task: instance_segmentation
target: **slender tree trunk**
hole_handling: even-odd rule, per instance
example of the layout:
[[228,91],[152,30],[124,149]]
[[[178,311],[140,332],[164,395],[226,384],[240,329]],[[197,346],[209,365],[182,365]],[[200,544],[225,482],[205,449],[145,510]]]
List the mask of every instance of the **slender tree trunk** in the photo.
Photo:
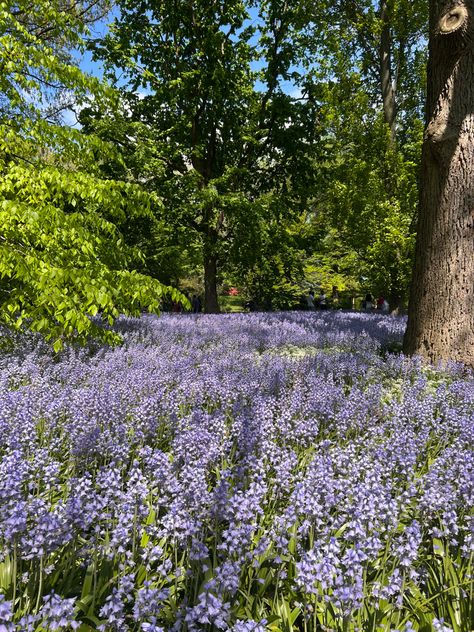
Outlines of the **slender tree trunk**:
[[399,293],[390,293],[387,299],[389,306],[390,313],[394,314],[398,314],[403,313],[403,300]]
[[450,0],[430,0],[430,52],[428,68],[427,119],[422,158],[422,179],[414,273],[411,290],[404,350],[408,354],[420,354],[432,361],[456,360],[474,366],[474,0],[466,0],[454,3]]
[[[218,266],[217,247],[219,239],[219,231],[214,227],[216,210],[211,204],[203,209],[201,229],[203,233],[204,302],[204,313],[219,313],[219,308],[217,288],[217,270]],[[217,125],[210,130],[206,153],[204,157],[198,152],[193,154],[192,159],[193,166],[202,177],[200,188],[207,187],[213,176],[216,158]],[[202,134],[198,114],[193,121],[191,133],[193,146],[199,146]]]
[[392,65],[392,42],[390,26],[390,14],[387,0],[381,0],[380,5],[380,18],[382,23],[382,27],[380,39],[379,58],[380,63],[379,72],[384,115],[384,119],[390,130],[390,139],[393,146],[396,141],[396,95]]
[[219,308],[217,288],[217,264],[218,264],[215,245],[216,246],[215,240],[212,239],[212,236],[206,236],[203,249],[204,261],[204,287],[205,291],[204,298],[204,309],[205,313],[219,313]]

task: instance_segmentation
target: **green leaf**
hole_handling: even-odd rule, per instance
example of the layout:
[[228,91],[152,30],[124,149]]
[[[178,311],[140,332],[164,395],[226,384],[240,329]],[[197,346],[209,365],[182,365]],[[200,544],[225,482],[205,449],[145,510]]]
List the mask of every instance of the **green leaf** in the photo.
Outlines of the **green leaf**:
[[53,347],[54,351],[57,353],[62,350],[63,346],[63,341],[60,339],[58,339],[54,342]]

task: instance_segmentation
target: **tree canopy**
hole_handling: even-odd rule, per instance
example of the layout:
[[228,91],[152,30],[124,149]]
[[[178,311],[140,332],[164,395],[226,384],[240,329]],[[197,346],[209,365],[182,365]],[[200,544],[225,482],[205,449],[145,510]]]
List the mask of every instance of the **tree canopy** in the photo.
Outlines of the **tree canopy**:
[[59,123],[57,113],[61,110],[64,93],[78,103],[93,98],[103,98],[113,102],[113,92],[97,79],[86,75],[73,64],[69,51],[81,45],[87,21],[94,18],[103,5],[59,2],[35,2],[33,9],[27,2],[1,3],[0,92],[0,172],[0,315],[3,322],[18,328],[27,326],[48,336],[59,350],[65,338],[84,340],[93,332],[110,341],[117,337],[103,323],[110,324],[119,313],[138,313],[141,308],[158,309],[161,295],[172,292],[157,281],[139,274],[135,269],[141,254],[135,249],[126,247],[119,228],[126,218],[145,215],[150,212],[150,196],[136,184],[106,179],[101,175],[97,157],[113,153],[120,161],[117,149]]
[[[297,35],[303,17],[286,3],[262,2],[257,12],[249,3],[238,1],[224,3],[172,3],[151,1],[140,4],[118,2],[120,13],[111,26],[109,34],[95,44],[95,54],[106,62],[109,76],[120,88],[123,101],[122,116],[115,112],[96,112],[94,130],[98,133],[108,125],[113,132],[105,137],[117,140],[117,122],[134,147],[132,153],[136,156],[138,143],[153,145],[154,174],[148,172],[146,187],[162,196],[164,217],[185,240],[198,244],[204,272],[206,311],[216,311],[218,271],[230,268],[251,270],[262,250],[269,224],[279,217],[290,217],[308,196],[312,177],[313,142],[317,133],[315,105],[311,100],[296,98],[282,88],[289,75],[300,76],[293,68],[302,54]],[[134,165],[135,177],[140,180],[147,165]]]

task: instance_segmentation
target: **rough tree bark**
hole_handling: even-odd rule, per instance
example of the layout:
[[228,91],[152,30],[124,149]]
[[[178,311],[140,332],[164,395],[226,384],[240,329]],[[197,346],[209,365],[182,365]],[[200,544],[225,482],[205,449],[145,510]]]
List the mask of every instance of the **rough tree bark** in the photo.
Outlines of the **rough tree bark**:
[[422,178],[414,272],[410,297],[407,329],[404,341],[404,352],[410,354],[419,354],[432,361],[458,360],[474,367],[474,124],[474,0],[430,0],[430,31],[426,117],[427,121],[422,154]]

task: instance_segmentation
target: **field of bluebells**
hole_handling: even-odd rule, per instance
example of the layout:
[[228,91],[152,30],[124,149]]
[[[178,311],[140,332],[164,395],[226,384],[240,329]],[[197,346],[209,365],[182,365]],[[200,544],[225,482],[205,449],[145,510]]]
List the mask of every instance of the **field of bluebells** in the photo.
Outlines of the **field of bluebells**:
[[234,632],[427,631],[469,632],[474,629],[473,573],[474,533],[474,374],[461,366],[431,368],[392,352],[402,338],[405,320],[383,315],[337,312],[174,316],[121,319],[116,326],[125,339],[122,347],[71,349],[54,356],[36,337],[3,337],[0,346],[0,632],[74,630],[182,632],[229,630]]

